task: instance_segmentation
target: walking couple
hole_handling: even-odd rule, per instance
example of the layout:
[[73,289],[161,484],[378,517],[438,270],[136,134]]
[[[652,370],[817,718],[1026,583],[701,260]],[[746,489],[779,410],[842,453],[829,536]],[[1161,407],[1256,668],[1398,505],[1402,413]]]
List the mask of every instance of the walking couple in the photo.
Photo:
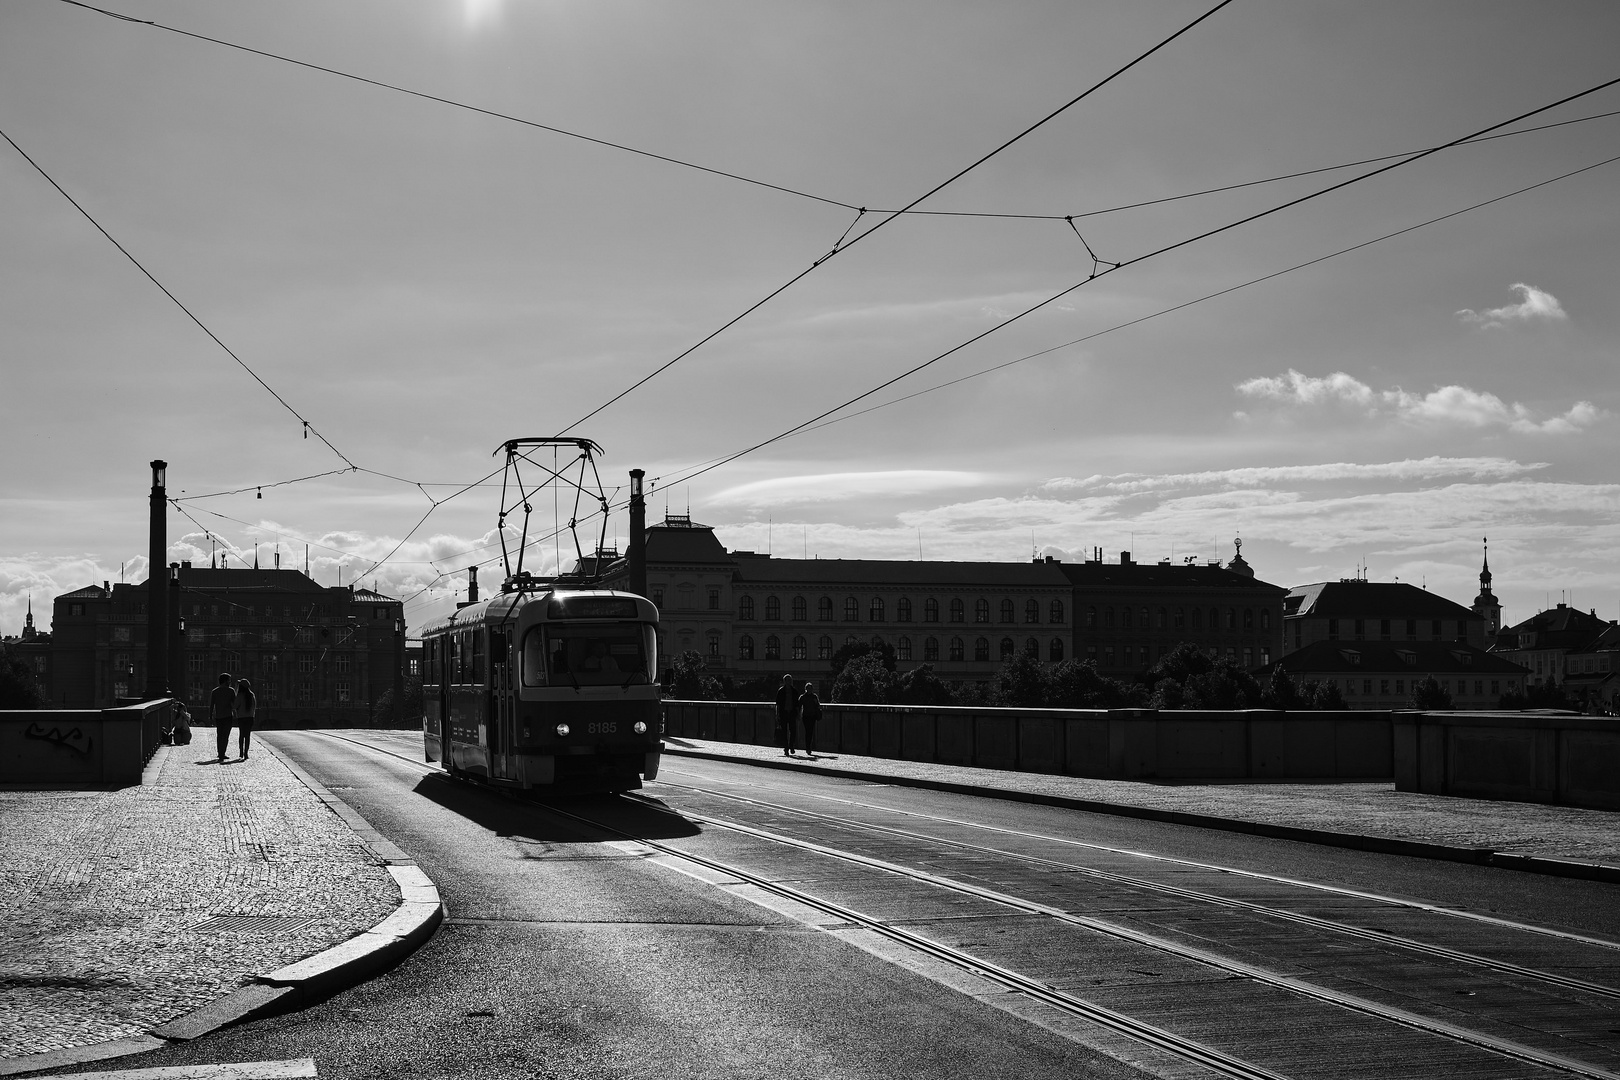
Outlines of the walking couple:
[[231,675],[222,672],[210,699],[211,718],[216,727],[218,760],[222,764],[226,759],[230,733],[233,723],[239,728],[239,752],[241,760],[247,760],[251,735],[256,715],[256,698],[250,680],[243,678],[233,689]]
[[806,755],[814,760],[816,726],[821,716],[821,704],[812,683],[804,682],[802,692],[796,689],[791,675],[784,675],[776,697],[778,730],[783,742],[785,756],[795,756],[798,726],[802,725]]

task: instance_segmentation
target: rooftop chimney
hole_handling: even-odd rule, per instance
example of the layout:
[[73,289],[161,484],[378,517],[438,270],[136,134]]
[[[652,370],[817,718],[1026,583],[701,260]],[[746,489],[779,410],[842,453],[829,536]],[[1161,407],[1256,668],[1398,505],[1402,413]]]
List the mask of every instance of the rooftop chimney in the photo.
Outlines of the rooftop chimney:
[[1132,556],[1130,551],[1120,551],[1120,565],[1125,566],[1132,565]]

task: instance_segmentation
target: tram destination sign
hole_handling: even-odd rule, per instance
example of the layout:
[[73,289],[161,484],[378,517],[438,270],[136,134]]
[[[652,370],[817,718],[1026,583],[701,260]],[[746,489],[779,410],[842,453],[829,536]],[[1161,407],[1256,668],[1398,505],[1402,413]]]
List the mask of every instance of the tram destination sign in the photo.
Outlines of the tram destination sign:
[[547,608],[547,617],[553,619],[633,619],[638,616],[635,599],[621,597],[579,596],[567,596],[550,598]]

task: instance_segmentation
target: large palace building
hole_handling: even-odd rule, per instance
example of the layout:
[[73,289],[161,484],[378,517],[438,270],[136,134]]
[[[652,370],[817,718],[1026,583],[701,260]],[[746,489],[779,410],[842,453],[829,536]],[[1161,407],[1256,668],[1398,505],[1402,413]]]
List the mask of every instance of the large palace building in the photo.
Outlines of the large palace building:
[[[1094,661],[1105,675],[1123,676],[1143,671],[1184,640],[1252,668],[1267,663],[1281,651],[1283,588],[1258,581],[1240,557],[1229,567],[1134,563],[1127,551],[1118,563],[1065,564],[1049,558],[1023,563],[781,558],[749,551],[726,551],[710,527],[670,514],[646,530],[647,591],[661,613],[661,653],[666,657],[693,649],[705,657],[711,672],[743,679],[824,671],[833,653],[846,644],[873,640],[892,646],[902,671],[928,662],[946,682],[988,682],[1004,661],[1025,652],[1050,663],[1072,658]],[[628,564],[620,559],[606,568],[607,585],[628,588]]]

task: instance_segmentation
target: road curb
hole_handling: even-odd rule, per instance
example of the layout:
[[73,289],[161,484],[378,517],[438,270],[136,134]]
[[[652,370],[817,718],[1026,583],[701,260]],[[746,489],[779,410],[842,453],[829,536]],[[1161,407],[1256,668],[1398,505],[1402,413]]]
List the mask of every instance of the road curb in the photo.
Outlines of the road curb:
[[788,760],[763,759],[711,751],[671,747],[666,740],[664,754],[903,786],[1178,824],[1335,847],[1443,861],[1460,862],[1522,872],[1620,884],[1620,866],[1500,852],[1487,848],[1473,848],[1247,821],[1237,819],[1038,793],[816,765]]
[[437,886],[407,855],[300,767],[261,742],[257,748],[270,753],[349,826],[374,855],[382,861],[400,889],[401,903],[390,915],[371,928],[310,957],[264,975],[218,999],[137,1036],[14,1058],[0,1060],[0,1076],[42,1071],[151,1051],[178,1042],[190,1041],[224,1027],[308,1007],[340,991],[356,985],[398,963],[430,938],[446,915]]

